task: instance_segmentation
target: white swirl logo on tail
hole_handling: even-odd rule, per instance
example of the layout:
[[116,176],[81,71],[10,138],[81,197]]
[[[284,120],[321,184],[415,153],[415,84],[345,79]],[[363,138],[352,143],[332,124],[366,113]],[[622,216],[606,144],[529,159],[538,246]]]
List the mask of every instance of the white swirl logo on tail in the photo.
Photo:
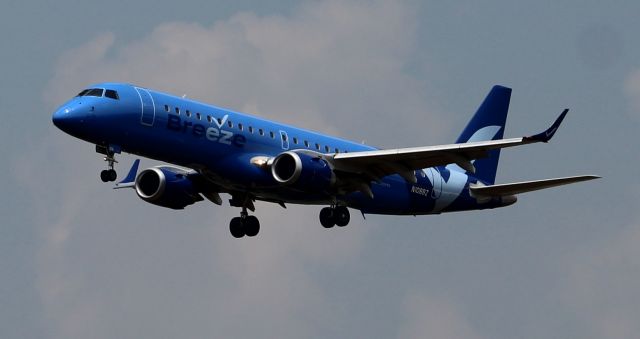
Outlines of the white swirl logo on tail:
[[495,125],[490,125],[492,126],[487,126],[479,129],[466,141],[469,142],[484,141],[493,140],[498,133],[501,129],[503,127]]
[[[468,181],[468,177],[465,173],[466,171],[455,164],[450,164],[445,167],[449,172],[449,177],[446,181],[442,176],[438,168],[422,169],[423,172],[431,182],[433,189],[432,197],[435,201],[433,212],[441,211],[453,203],[460,195],[464,189]],[[472,142],[493,140],[502,127],[493,125],[478,129],[466,142]]]

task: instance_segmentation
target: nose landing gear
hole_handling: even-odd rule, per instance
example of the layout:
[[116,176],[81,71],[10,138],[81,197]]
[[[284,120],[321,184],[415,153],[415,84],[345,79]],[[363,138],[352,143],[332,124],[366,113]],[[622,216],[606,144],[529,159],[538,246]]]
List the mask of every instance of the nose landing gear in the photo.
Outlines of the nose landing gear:
[[104,146],[96,145],[96,152],[100,153],[105,155],[104,159],[107,163],[108,169],[100,172],[100,177],[103,182],[114,182],[117,178],[117,173],[114,168],[115,163],[119,163],[115,159],[115,153],[119,153],[119,148],[112,146],[106,147]]

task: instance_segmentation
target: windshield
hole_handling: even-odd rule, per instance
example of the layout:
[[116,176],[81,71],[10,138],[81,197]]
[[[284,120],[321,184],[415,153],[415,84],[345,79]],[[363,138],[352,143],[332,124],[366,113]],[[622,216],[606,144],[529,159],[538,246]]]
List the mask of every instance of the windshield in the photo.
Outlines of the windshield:
[[76,97],[89,96],[102,97],[103,95],[106,97],[117,100],[119,99],[118,93],[114,90],[109,90],[108,88],[105,92],[105,89],[99,88],[94,88],[90,89],[86,89],[80,92]]

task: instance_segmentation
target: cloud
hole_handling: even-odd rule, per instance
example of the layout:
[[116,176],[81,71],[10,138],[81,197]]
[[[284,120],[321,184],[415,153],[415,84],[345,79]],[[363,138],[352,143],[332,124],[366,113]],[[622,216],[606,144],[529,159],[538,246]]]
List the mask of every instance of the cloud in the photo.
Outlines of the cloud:
[[[130,82],[206,101],[313,129],[356,138],[367,138],[374,143],[399,145],[398,139],[425,134],[441,135],[443,129],[414,123],[417,116],[422,122],[434,115],[426,101],[426,91],[422,76],[414,76],[407,70],[415,52],[417,19],[412,8],[404,2],[386,1],[322,1],[303,4],[289,16],[258,16],[250,12],[241,13],[207,27],[196,23],[177,22],[160,24],[145,38],[120,46],[113,34],[106,33],[64,54],[60,59],[46,93],[46,102],[61,103],[72,93],[94,82],[111,81]],[[402,135],[398,135],[396,126],[405,126]],[[367,121],[366,131],[362,126]]]
[[[332,311],[343,307],[349,290],[330,291],[316,280],[328,271],[344,272],[361,256],[369,233],[355,212],[349,227],[327,231],[319,226],[316,207],[290,207],[286,210],[267,204],[259,204],[257,213],[264,228],[257,239],[232,240],[228,233],[228,220],[239,212],[235,209],[201,204],[179,213],[142,203],[132,192],[114,192],[97,181],[100,158],[85,145],[51,128],[42,145],[22,158],[14,173],[34,195],[34,218],[44,236],[38,259],[38,284],[52,337],[202,337],[206,336],[263,337],[309,337],[342,320]],[[422,81],[406,71],[415,46],[417,19],[411,6],[401,1],[313,1],[299,6],[288,16],[259,16],[245,11],[206,27],[198,23],[176,22],[159,24],[146,38],[122,44],[112,33],[104,33],[60,56],[43,98],[53,108],[90,83],[108,81],[129,82],[190,97],[314,129],[356,138],[370,136],[388,144],[426,132],[438,135],[442,129],[409,123],[417,116],[429,115]],[[401,136],[390,132],[389,127],[405,126]],[[132,157],[122,156],[121,164],[130,163]],[[55,186],[43,195],[42,187]],[[47,166],[51,162],[45,174],[38,170]]]

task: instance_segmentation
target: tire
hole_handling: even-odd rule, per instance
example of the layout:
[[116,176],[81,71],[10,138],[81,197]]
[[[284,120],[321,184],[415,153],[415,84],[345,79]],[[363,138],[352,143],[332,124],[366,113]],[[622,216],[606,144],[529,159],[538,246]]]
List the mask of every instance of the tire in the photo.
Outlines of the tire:
[[110,178],[109,179],[109,175],[108,170],[104,170],[100,172],[100,177],[103,183],[104,182],[108,182]]
[[324,207],[326,208],[321,209],[319,217],[321,225],[326,228],[332,228],[335,224],[334,214],[334,210],[328,207]]
[[116,181],[117,177],[117,172],[114,170],[108,170],[108,175],[109,181],[113,182]]
[[244,228],[243,221],[240,217],[236,217],[231,219],[229,228],[230,228],[231,235],[235,238],[242,238],[245,234]]
[[343,226],[349,225],[348,224],[350,220],[350,214],[348,208],[344,206],[339,206],[335,208],[335,217],[334,215],[336,225],[340,227],[345,227]]
[[249,237],[253,237],[257,235],[259,232],[260,228],[260,224],[258,219],[254,216],[247,216],[244,221],[244,229],[245,235]]

